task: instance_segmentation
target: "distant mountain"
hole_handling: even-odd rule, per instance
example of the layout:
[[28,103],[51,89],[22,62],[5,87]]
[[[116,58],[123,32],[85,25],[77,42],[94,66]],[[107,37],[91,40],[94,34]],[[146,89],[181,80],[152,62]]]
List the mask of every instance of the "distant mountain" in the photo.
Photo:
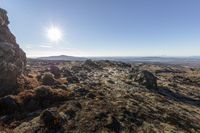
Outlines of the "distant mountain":
[[69,61],[83,61],[88,59],[83,57],[68,56],[65,55],[61,55],[59,56],[55,56],[41,57],[35,59],[42,60],[56,60]]
[[200,58],[199,56],[183,57],[150,57],[119,57],[86,57],[88,58],[81,57],[69,56],[63,55],[59,55],[61,56],[57,56],[41,57],[35,59],[38,60],[44,60],[61,61],[84,61],[88,59],[97,60],[110,60],[115,61],[130,62],[128,63],[133,62],[150,63],[159,63],[176,64],[184,65],[195,66],[200,66]]

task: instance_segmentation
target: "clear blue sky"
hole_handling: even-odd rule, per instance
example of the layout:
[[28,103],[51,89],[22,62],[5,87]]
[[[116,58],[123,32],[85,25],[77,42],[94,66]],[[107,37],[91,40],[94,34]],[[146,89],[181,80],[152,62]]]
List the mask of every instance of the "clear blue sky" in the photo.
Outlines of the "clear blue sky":
[[[195,56],[200,55],[200,0],[0,0],[0,6],[8,11],[8,15],[11,22],[9,26],[11,30],[15,35],[19,44],[26,52],[28,56],[36,56],[59,55],[61,54],[79,56]],[[61,29],[63,35],[61,40],[57,43],[49,41],[46,31],[52,24]]]

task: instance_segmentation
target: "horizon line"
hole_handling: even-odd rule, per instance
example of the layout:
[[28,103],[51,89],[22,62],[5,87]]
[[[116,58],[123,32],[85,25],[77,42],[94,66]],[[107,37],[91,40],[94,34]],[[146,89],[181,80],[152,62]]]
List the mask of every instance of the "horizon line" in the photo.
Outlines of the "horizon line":
[[145,56],[131,56],[133,55],[127,56],[122,56],[124,55],[120,56],[121,55],[113,56],[83,56],[69,55],[64,55],[60,54],[62,55],[56,55],[42,56],[27,56],[27,58],[34,58],[49,57],[64,56],[76,57],[91,58],[117,58],[115,57],[123,58],[128,57],[143,58],[150,57],[159,58],[157,57],[164,58],[189,58],[196,57],[200,57],[200,55],[195,55],[187,56],[183,55],[175,56],[164,55],[160,55],[156,56],[158,55],[152,56],[149,55]]

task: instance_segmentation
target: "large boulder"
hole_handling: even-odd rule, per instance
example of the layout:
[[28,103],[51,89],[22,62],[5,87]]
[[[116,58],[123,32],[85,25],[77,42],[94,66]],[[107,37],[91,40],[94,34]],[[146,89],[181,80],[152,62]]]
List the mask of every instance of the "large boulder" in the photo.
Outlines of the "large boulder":
[[9,21],[7,16],[7,12],[3,9],[0,8],[0,73],[1,71],[0,78],[0,96],[5,96],[3,95],[9,94],[13,92],[16,92],[17,88],[17,80],[24,72],[26,64],[26,56],[22,49],[20,49],[20,48],[16,41],[15,37],[10,31],[8,27]]
[[151,89],[157,88],[157,77],[156,77],[150,72],[146,70],[141,70],[143,71],[139,71],[136,75],[134,81],[138,82],[140,85],[143,85],[147,87],[148,88],[153,88]]

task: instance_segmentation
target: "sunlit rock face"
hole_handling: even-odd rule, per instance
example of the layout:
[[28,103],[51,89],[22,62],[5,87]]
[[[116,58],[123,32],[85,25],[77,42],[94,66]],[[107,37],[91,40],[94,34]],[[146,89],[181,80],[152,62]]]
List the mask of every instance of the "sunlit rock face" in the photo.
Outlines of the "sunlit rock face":
[[7,11],[4,11],[6,10],[0,8],[0,96],[2,96],[17,91],[17,78],[21,75],[22,75],[25,69],[26,61],[26,55],[22,49],[21,50],[19,46],[16,42],[15,36],[11,33],[8,27],[9,21],[7,15]]

